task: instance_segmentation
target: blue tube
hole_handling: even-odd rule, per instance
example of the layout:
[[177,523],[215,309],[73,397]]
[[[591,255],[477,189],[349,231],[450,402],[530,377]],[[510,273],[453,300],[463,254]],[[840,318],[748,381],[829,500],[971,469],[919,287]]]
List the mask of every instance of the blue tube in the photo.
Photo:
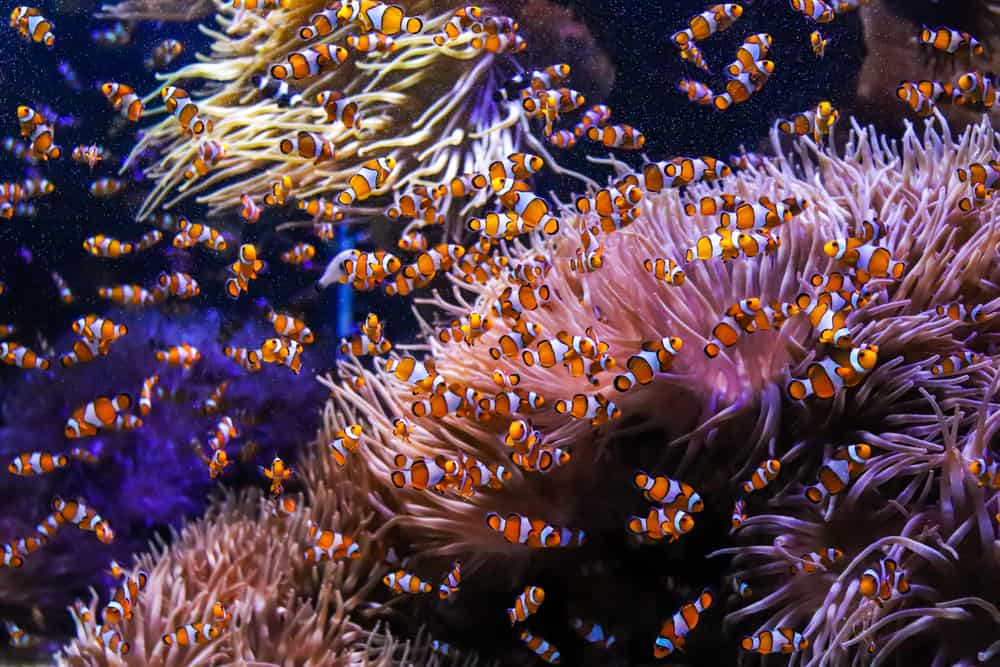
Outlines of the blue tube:
[[[338,338],[343,338],[351,335],[354,322],[353,303],[353,287],[349,283],[338,285],[336,289],[336,298],[335,302],[336,314],[336,334]],[[348,225],[339,225],[336,229],[336,249],[338,253],[352,247],[354,243],[354,234]]]

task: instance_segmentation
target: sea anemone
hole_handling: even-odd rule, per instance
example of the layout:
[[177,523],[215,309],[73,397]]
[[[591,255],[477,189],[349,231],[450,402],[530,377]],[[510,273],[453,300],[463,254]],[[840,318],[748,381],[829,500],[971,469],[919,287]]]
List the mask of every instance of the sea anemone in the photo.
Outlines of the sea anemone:
[[[699,583],[717,586],[723,578],[779,577],[762,599],[728,617],[735,623],[771,609],[751,635],[770,629],[804,633],[793,647],[802,661],[855,660],[871,637],[878,661],[920,650],[896,624],[895,609],[933,609],[919,629],[935,628],[940,660],[987,658],[997,649],[967,638],[996,620],[997,580],[973,575],[996,568],[996,498],[976,488],[973,460],[996,461],[990,442],[994,428],[996,300],[1000,293],[996,196],[968,205],[971,189],[957,171],[991,159],[998,139],[987,118],[954,137],[940,114],[919,130],[909,123],[898,143],[854,124],[841,151],[803,138],[783,148],[777,130],[772,133],[773,157],[734,175],[716,165],[719,186],[682,179],[660,186],[685,163],[648,163],[636,175],[618,159],[599,160],[616,171],[611,196],[641,185],[638,214],[598,217],[564,206],[559,233],[506,245],[507,272],[480,285],[455,280],[454,296],[425,298],[424,342],[408,351],[428,350],[426,361],[375,360],[345,359],[330,379],[334,431],[361,423],[360,456],[372,472],[398,551],[412,555],[417,572],[441,574],[453,557],[471,563],[468,581],[485,578],[458,606],[483,604],[530,582],[555,591],[546,607],[587,607],[579,589],[601,597],[603,614],[629,626],[629,656],[648,656],[656,625],[697,593]],[[645,515],[640,492],[629,487],[637,468],[692,484],[707,508],[665,546],[630,548],[629,515]],[[723,192],[763,207],[785,201],[787,214],[768,224],[767,247],[739,244],[728,261],[696,259],[719,221],[697,211]],[[413,460],[441,456],[468,471],[468,459],[508,468],[509,479],[461,494],[446,474],[435,491],[413,489],[391,477]],[[534,549],[506,541],[487,521],[488,512],[515,513],[587,535],[581,549]],[[546,475],[511,469],[505,437],[516,417],[528,417],[544,445],[567,450],[572,459]],[[499,352],[501,338],[529,321],[541,328],[526,357],[542,349],[541,341],[585,336],[590,352],[545,363]],[[869,458],[852,469],[845,494],[813,503],[802,492],[841,449],[859,442],[870,444]],[[884,608],[858,594],[857,578],[890,556],[909,579],[909,592],[895,591]],[[834,328],[820,320],[821,288],[837,275],[855,283],[854,305],[839,306]],[[724,341],[715,326],[749,297],[759,299],[757,323]],[[867,251],[879,246],[886,266],[869,274],[834,258],[848,240]],[[786,570],[806,553],[829,547],[844,552],[837,564],[790,578]],[[493,320],[469,338],[434,331],[475,313]],[[730,538],[730,509],[738,498],[753,516]],[[655,275],[655,260],[672,260],[684,273],[664,282]],[[853,376],[831,370],[850,352],[863,355]],[[762,461],[773,459],[779,481],[751,480]],[[829,392],[817,387],[823,371],[851,380]],[[726,576],[722,557],[699,564],[707,553],[736,554],[735,570]],[[684,584],[665,583],[674,566],[685,568]],[[592,413],[569,419],[573,397]],[[551,615],[537,622],[565,636]],[[461,613],[441,612],[462,628]],[[803,378],[811,378],[818,394],[810,396]],[[851,527],[858,521],[873,528],[868,534]],[[601,262],[583,263],[600,247]],[[521,408],[501,408],[508,398]]]
[[[203,29],[214,39],[211,55],[160,78],[166,85],[205,82],[191,91],[199,113],[215,125],[205,136],[225,145],[225,154],[207,175],[191,180],[182,175],[198,155],[199,146],[172,116],[145,130],[129,159],[134,162],[150,150],[160,158],[145,172],[156,183],[137,216],[143,220],[162,204],[167,208],[194,196],[214,214],[238,211],[243,193],[259,204],[286,176],[300,205],[321,196],[332,203],[365,161],[386,158],[396,160],[390,174],[375,187],[375,193],[402,192],[419,184],[446,182],[467,172],[484,171],[490,162],[525,144],[542,153],[546,149],[530,134],[521,104],[494,100],[495,91],[515,69],[508,55],[522,48],[515,21],[483,11],[483,21],[493,21],[484,33],[469,29],[440,45],[434,43],[454,14],[439,3],[406,2],[406,15],[423,17],[420,31],[392,35],[392,50],[364,53],[349,45],[358,35],[354,24],[347,24],[318,39],[301,39],[300,28],[311,28],[310,18],[325,8],[324,2],[293,3],[293,7],[259,14],[217,1],[215,17],[220,30]],[[271,67],[286,62],[293,54],[324,46],[341,49],[346,61],[318,68],[321,72],[304,78],[287,78],[288,92],[276,100],[258,88],[266,80],[277,86]],[[357,122],[333,122],[317,99],[322,91],[335,91],[357,106]],[[282,140],[305,136],[308,132],[329,141],[331,155],[309,157],[281,151]],[[358,202],[350,211],[365,215],[382,212]],[[437,207],[442,214],[450,207],[450,192]],[[496,42],[483,37],[495,29]],[[323,219],[339,219],[343,213],[332,213]],[[301,94],[300,107],[290,99]]]
[[[109,521],[115,533],[114,543],[103,545],[91,535],[64,527],[48,545],[25,558],[22,569],[0,568],[0,586],[7,616],[26,622],[29,610],[36,606],[48,620],[48,631],[57,636],[66,627],[64,610],[73,597],[106,580],[101,574],[112,559],[124,560],[144,547],[150,539],[201,513],[214,482],[193,447],[207,452],[206,440],[223,414],[231,416],[241,433],[238,442],[247,458],[231,453],[234,464],[219,481],[257,484],[256,464],[278,454],[294,461],[293,449],[309,437],[318,422],[313,415],[323,400],[322,388],[308,382],[289,384],[282,379],[289,369],[269,366],[252,377],[222,354],[221,317],[212,310],[194,314],[110,310],[105,316],[127,327],[128,333],[112,345],[108,357],[66,368],[26,372],[5,397],[2,408],[4,425],[0,431],[5,466],[21,453],[37,451],[68,455],[76,447],[94,458],[90,463],[71,456],[68,469],[32,477],[16,477],[5,472],[0,538],[6,541],[29,536],[51,511],[50,505],[56,494],[68,499],[82,497]],[[62,430],[72,411],[100,395],[131,394],[135,414],[144,378],[155,373],[160,377],[144,426],[133,431],[102,433],[89,439],[67,440]],[[156,363],[154,351],[184,342],[198,348],[202,357],[189,371]],[[250,322],[230,334],[232,344],[254,345],[274,334],[267,322]],[[216,412],[204,415],[200,405],[225,380],[229,384]],[[71,332],[55,342],[56,350],[68,350],[76,338]],[[305,373],[314,367],[313,352],[305,352]],[[259,442],[259,449],[242,445]]]
[[[389,637],[366,631],[353,621],[351,615],[375,580],[369,575],[374,562],[367,556],[316,568],[305,564],[301,556],[307,542],[307,521],[321,518],[300,505],[289,517],[276,514],[274,501],[263,500],[257,492],[221,498],[202,519],[187,525],[168,547],[162,545],[139,558],[127,576],[143,570],[149,577],[130,618],[115,625],[122,641],[129,644],[127,655],[116,657],[116,651],[103,647],[95,640],[94,620],[101,617],[96,596],[76,614],[77,638],[63,649],[58,661],[64,665],[183,665],[248,662],[254,664],[315,665],[350,659],[352,664],[377,665],[391,664],[391,655],[403,647]],[[355,537],[363,555],[373,553],[369,522],[364,516],[364,496],[344,478],[339,489],[326,498],[339,504],[323,511],[337,523],[323,522],[324,529],[339,529]],[[211,623],[219,632],[215,640],[186,646],[166,645],[162,637],[189,623]],[[221,621],[212,608],[219,601],[232,620]]]

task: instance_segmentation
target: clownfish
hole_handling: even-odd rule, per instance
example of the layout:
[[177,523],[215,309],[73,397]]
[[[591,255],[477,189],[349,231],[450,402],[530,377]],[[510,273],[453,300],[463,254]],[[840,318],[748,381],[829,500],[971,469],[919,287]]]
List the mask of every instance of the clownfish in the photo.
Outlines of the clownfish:
[[804,14],[806,18],[819,23],[827,23],[833,21],[836,17],[835,9],[822,0],[790,0],[791,7],[795,10]]
[[501,534],[506,541],[512,544],[520,544],[535,548],[571,547],[583,544],[585,537],[584,531],[580,530],[576,531],[551,525],[540,519],[535,519],[511,512],[505,517],[495,512],[491,512],[486,515],[487,526],[494,531]]
[[687,483],[664,476],[652,476],[641,470],[637,470],[632,477],[633,485],[638,489],[642,489],[645,499],[670,507],[676,507],[688,512],[701,512],[704,508],[704,504],[699,494]]
[[361,424],[354,424],[349,426],[345,430],[334,433],[334,440],[329,444],[331,453],[336,463],[341,466],[346,465],[347,454],[357,452],[360,445],[360,439],[363,434],[363,430]]
[[415,575],[401,569],[386,575],[382,581],[387,586],[395,593],[406,593],[413,594],[430,592],[432,588],[431,584],[423,581]]
[[805,650],[809,645],[809,640],[800,633],[790,628],[763,630],[754,635],[744,636],[741,642],[741,648],[746,651],[756,652],[762,654],[791,654],[797,651]]
[[561,654],[557,648],[542,637],[533,635],[529,630],[522,630],[519,636],[520,640],[541,659],[546,662],[552,664],[560,664]]
[[923,24],[920,35],[920,44],[954,55],[958,55],[968,58],[972,56],[983,56],[985,52],[983,45],[974,37],[966,32],[947,27],[930,28]]
[[810,33],[809,38],[810,44],[814,54],[818,58],[822,59],[825,54],[825,50],[828,44],[828,38],[823,37],[821,33],[817,30]]
[[132,399],[128,394],[123,393],[113,397],[100,397],[75,409],[67,421],[64,430],[65,437],[69,439],[94,436],[100,430],[131,430],[142,426],[142,420],[137,417],[123,413],[131,407]]
[[843,558],[844,552],[839,549],[833,547],[829,547],[819,552],[815,551],[804,554],[790,566],[790,574],[803,573],[811,573],[819,571],[821,567],[827,570]]
[[102,543],[109,544],[114,541],[114,533],[108,521],[100,516],[93,507],[88,507],[81,499],[66,501],[56,495],[52,502],[52,508],[68,523],[74,524],[81,530],[93,532]]
[[176,86],[168,85],[161,88],[161,96],[164,102],[167,112],[175,116],[184,131],[195,137],[207,132],[211,132],[214,128],[214,122],[201,116],[198,106],[192,101],[187,91]]
[[67,456],[60,454],[53,455],[47,452],[35,451],[18,455],[8,466],[8,473],[20,476],[29,476],[47,474],[64,467],[68,464]]
[[223,353],[238,364],[245,370],[249,372],[259,372],[262,368],[260,350],[238,347],[227,345],[223,349]]
[[524,590],[515,600],[513,607],[507,609],[508,618],[512,627],[517,623],[526,620],[528,616],[534,614],[545,600],[545,591],[541,587],[535,586],[527,586]]
[[[122,586],[115,594],[102,613],[104,625],[113,625],[119,623],[122,619],[131,619],[133,608],[138,601],[138,596],[144,589],[148,579],[148,573],[138,570],[131,575],[127,577]],[[124,573],[118,565],[113,562],[111,567],[118,570],[119,574],[116,578],[124,577]]]
[[683,48],[693,41],[703,41],[717,32],[725,30],[734,24],[743,14],[743,7],[735,3],[726,3],[711,6],[705,11],[692,17],[688,22],[688,28],[676,32],[671,36],[671,40],[676,46]]
[[272,495],[280,495],[284,489],[283,482],[289,479],[293,473],[292,469],[286,465],[280,457],[275,457],[269,469],[259,465],[259,469],[264,476],[271,481],[269,490]]
[[837,450],[831,459],[824,461],[818,473],[818,483],[805,489],[806,499],[815,504],[822,502],[826,497],[838,494],[845,490],[848,484],[862,473],[867,462],[872,454],[871,446],[866,443],[857,443]]
[[881,558],[877,569],[871,568],[866,569],[860,578],[858,590],[864,596],[872,599],[880,604],[889,600],[895,592],[905,595],[910,591],[910,586],[903,570],[899,568],[895,560],[891,558]]
[[677,337],[664,337],[657,341],[643,341],[640,345],[640,352],[629,357],[626,363],[627,373],[614,377],[613,384],[616,390],[622,392],[627,391],[635,385],[646,385],[652,382],[656,373],[666,373],[670,371],[674,360],[679,353],[683,346],[683,341]]
[[186,370],[191,368],[193,364],[199,361],[202,355],[198,349],[186,343],[184,343],[162,350],[156,350],[155,357],[158,363],[165,363],[171,366],[182,367]]
[[360,168],[358,172],[350,177],[347,188],[340,193],[337,198],[338,203],[344,206],[352,205],[357,201],[363,201],[372,195],[373,191],[384,186],[396,164],[396,159],[389,157],[367,160]]
[[285,365],[297,375],[301,370],[301,356],[303,349],[301,344],[295,340],[284,338],[273,338],[265,340],[260,349],[260,359],[265,363]]
[[177,272],[170,273],[162,272],[158,276],[157,280],[158,286],[157,292],[160,296],[157,299],[162,300],[167,295],[173,296],[180,299],[190,299],[200,294],[200,287],[196,280],[187,273]]
[[8,365],[26,369],[32,369],[47,370],[51,364],[50,360],[40,356],[30,349],[15,342],[8,341],[0,342],[0,361]]
[[714,599],[714,593],[709,589],[704,589],[696,599],[683,605],[674,613],[672,617],[664,622],[654,643],[654,657],[658,659],[668,657],[677,650],[682,650],[685,645],[687,635],[697,627],[703,613],[712,606]]
[[322,530],[311,521],[307,521],[308,536],[314,544],[305,552],[304,557],[307,562],[314,562],[318,563],[324,560],[331,560],[354,559],[361,558],[360,546],[350,537],[334,531]]
[[182,647],[194,644],[205,644],[217,638],[220,633],[220,629],[211,624],[198,622],[179,626],[174,632],[163,635],[161,640],[164,645],[170,646],[175,644]]
[[666,537],[669,542],[673,542],[692,530],[695,524],[694,518],[685,511],[676,506],[672,506],[665,508],[661,506],[653,506],[646,516],[632,516],[627,523],[627,528],[630,533],[637,535],[644,535],[649,539],[658,541]]
[[770,459],[761,462],[748,481],[743,482],[742,487],[744,493],[749,495],[755,491],[761,490],[777,477],[781,469],[781,464],[779,460],[775,459]]
[[792,400],[803,400],[813,395],[821,399],[831,399],[843,389],[858,385],[877,363],[878,347],[874,345],[862,344],[861,346],[834,350],[826,358],[808,365],[806,378],[792,379],[786,387],[786,393]]
[[461,560],[456,560],[451,568],[446,574],[438,588],[440,599],[444,600],[452,598],[459,590],[461,579]]

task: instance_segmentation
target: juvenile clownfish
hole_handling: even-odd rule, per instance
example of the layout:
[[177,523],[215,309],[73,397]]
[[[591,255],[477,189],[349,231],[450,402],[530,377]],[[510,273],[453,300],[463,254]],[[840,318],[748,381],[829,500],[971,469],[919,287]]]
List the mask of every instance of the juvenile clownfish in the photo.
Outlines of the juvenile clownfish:
[[260,358],[264,363],[284,365],[291,369],[297,376],[301,370],[301,356],[303,349],[301,344],[294,340],[285,338],[273,338],[265,340],[260,349]]
[[273,495],[280,495],[284,489],[283,483],[290,478],[293,473],[292,469],[286,465],[281,458],[275,456],[269,469],[259,465],[260,472],[271,481],[269,492]]
[[673,505],[666,508],[659,506],[652,506],[646,516],[632,516],[627,525],[628,531],[635,535],[643,535],[652,540],[657,541],[667,538],[668,543],[672,543],[694,528],[695,522],[692,516],[678,506]]

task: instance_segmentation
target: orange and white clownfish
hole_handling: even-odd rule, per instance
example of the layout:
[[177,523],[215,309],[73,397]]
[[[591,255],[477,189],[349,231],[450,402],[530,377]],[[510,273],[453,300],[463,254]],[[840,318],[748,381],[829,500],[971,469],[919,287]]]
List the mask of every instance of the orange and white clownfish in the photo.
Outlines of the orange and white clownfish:
[[684,649],[687,635],[697,627],[703,613],[712,606],[714,599],[714,593],[706,587],[695,600],[685,603],[674,613],[672,617],[664,622],[654,643],[653,653],[655,658],[659,659],[667,657],[676,651]]
[[987,487],[991,489],[996,489],[1000,488],[1000,460],[989,460],[985,457],[981,457],[969,461],[968,470],[977,479],[977,486],[982,487]]
[[654,276],[656,279],[672,285],[679,286],[684,283],[685,273],[674,260],[667,258],[648,258],[643,261],[643,266],[646,271]]
[[667,537],[669,542],[674,542],[694,528],[695,522],[691,515],[679,507],[673,506],[665,508],[661,506],[652,506],[646,516],[631,516],[627,524],[627,528],[630,533],[636,535],[643,535],[652,540],[657,541]]
[[140,414],[146,416],[151,412],[152,404],[152,397],[153,391],[159,381],[159,376],[155,374],[145,378],[140,393],[139,404]]
[[837,449],[832,458],[824,461],[819,471],[817,484],[805,488],[805,496],[810,502],[817,504],[823,501],[826,497],[838,494],[845,490],[848,484],[863,472],[867,462],[872,456],[872,447],[866,443],[857,443]]
[[671,35],[671,40],[677,47],[682,48],[695,41],[703,41],[717,32],[725,30],[734,24],[743,15],[743,7],[736,3],[714,4],[706,10],[690,18],[688,22],[688,27]]
[[107,236],[103,234],[99,234],[86,238],[83,243],[83,248],[89,253],[94,256],[99,257],[111,258],[115,259],[132,253],[134,249],[133,243],[123,242]]
[[549,524],[540,519],[527,517],[516,513],[510,513],[505,517],[495,512],[491,512],[486,515],[487,526],[496,532],[501,534],[506,541],[512,544],[520,544],[535,548],[547,548],[579,546],[585,541],[585,534],[583,530],[574,531]]
[[753,635],[744,636],[741,642],[741,648],[746,651],[756,652],[762,654],[790,654],[804,650],[809,647],[809,640],[799,632],[787,627],[763,630]]
[[[149,574],[142,570],[137,570],[125,579],[121,588],[117,590],[112,598],[102,612],[102,618],[105,625],[113,625],[118,623],[122,620],[131,618],[133,614],[133,609],[137,602],[139,594],[144,590]],[[114,562],[112,566],[117,566]],[[120,572],[123,577],[124,572]]]
[[217,638],[220,633],[220,629],[209,623],[196,622],[178,627],[174,632],[163,635],[161,640],[163,644],[168,646],[175,645],[183,647],[194,644],[205,644]]
[[59,294],[60,300],[63,304],[72,304],[75,298],[68,284],[62,276],[56,271],[51,272],[51,276]]
[[161,363],[165,363],[171,366],[182,367],[185,369],[190,369],[194,363],[198,362],[201,358],[201,354],[198,349],[186,343],[182,343],[162,350],[157,350],[155,354],[156,360]]
[[230,441],[230,440],[239,436],[239,431],[233,422],[232,418],[228,416],[223,416],[216,425],[208,441],[209,446],[213,450],[219,450],[224,448]]
[[75,333],[89,340],[95,340],[99,342],[112,342],[128,333],[127,325],[114,323],[112,320],[91,314],[79,318],[73,322],[72,329]]
[[93,436],[97,434],[98,430],[131,430],[142,426],[142,420],[137,417],[124,413],[131,407],[132,399],[128,394],[123,393],[113,397],[100,397],[75,409],[67,421],[64,430],[64,436],[70,439]]
[[439,492],[443,490],[443,484],[449,469],[454,467],[450,460],[441,455],[430,458],[421,457],[413,459],[402,454],[396,454],[393,461],[395,468],[390,475],[390,480],[396,488],[403,488],[408,486],[416,490],[422,490],[431,489]]
[[335,14],[339,26],[354,23],[365,30],[378,32],[388,36],[392,36],[402,33],[415,34],[420,32],[423,26],[423,22],[420,18],[406,15],[402,7],[375,0],[349,0],[340,4]]
[[836,17],[835,9],[822,0],[790,0],[791,7],[795,10],[804,14],[806,18],[819,23],[827,23],[833,21]]
[[184,131],[195,137],[199,136],[205,132],[212,132],[214,128],[214,122],[210,119],[204,118],[199,112],[199,108],[191,99],[187,91],[176,86],[168,85],[161,88],[161,96],[164,102],[167,112],[175,116]]
[[373,191],[385,185],[397,161],[391,157],[385,157],[369,160],[362,164],[358,172],[350,177],[347,188],[340,193],[337,198],[338,203],[344,206],[349,206],[358,201],[363,201],[372,195]]
[[121,115],[132,122],[138,122],[142,117],[144,110],[143,103],[132,87],[118,82],[104,82],[101,86],[102,92],[105,96],[112,104],[114,109],[120,111]]
[[273,495],[277,495],[281,494],[284,488],[282,484],[292,476],[293,470],[285,464],[283,460],[279,457],[275,457],[272,462],[271,466],[267,468],[259,466],[260,471],[267,479],[271,480],[269,491]]
[[833,350],[828,357],[807,366],[807,377],[792,379],[786,387],[786,393],[792,400],[803,400],[813,395],[823,400],[832,398],[843,389],[858,385],[877,363],[878,347],[874,345],[864,344],[856,347]]
[[822,35],[820,31],[816,30],[809,34],[810,45],[813,51],[813,54],[818,58],[822,59],[825,55],[825,51],[829,40]]
[[761,462],[748,481],[743,482],[742,487],[744,493],[749,495],[755,491],[761,490],[777,477],[781,469],[781,464],[779,460],[775,459],[770,459]]
[[308,535],[313,544],[305,553],[304,557],[307,562],[319,562],[326,560],[357,559],[361,556],[359,545],[350,537],[334,531],[322,530],[311,521],[307,521]]
[[621,417],[621,412],[616,405],[601,394],[581,394],[576,394],[570,399],[560,399],[555,402],[554,409],[559,414],[566,414],[575,419],[589,419],[592,426],[596,426],[608,421]]
[[346,465],[348,454],[357,452],[360,445],[360,440],[363,434],[363,430],[361,424],[352,424],[345,429],[334,434],[334,439],[330,444],[331,454],[338,465]]
[[461,561],[457,560],[453,563],[452,567],[446,574],[438,588],[440,599],[444,600],[452,598],[459,590],[461,581]]
[[740,498],[735,501],[731,516],[731,533],[739,529],[747,518],[746,507],[746,499]]
[[51,364],[50,360],[40,356],[30,349],[15,342],[9,341],[0,342],[0,361],[8,365],[26,369],[34,369],[47,370]]
[[293,317],[285,313],[279,313],[272,310],[267,313],[267,320],[273,325],[275,332],[281,336],[291,338],[303,344],[312,344],[315,340],[314,334],[304,322]]
[[677,507],[689,513],[702,511],[704,507],[703,501],[698,493],[687,483],[664,476],[652,476],[641,470],[637,470],[633,476],[633,485],[638,489],[642,489],[645,499],[670,507]]
[[960,372],[969,366],[977,363],[982,360],[982,356],[967,350],[962,350],[958,354],[954,354],[942,359],[939,363],[932,366],[931,371],[933,375],[948,375]]
[[538,586],[526,586],[524,590],[515,600],[513,607],[506,609],[511,626],[526,620],[528,616],[534,614],[545,600],[545,593],[544,589]]
[[226,345],[223,349],[223,353],[238,364],[245,370],[252,373],[259,372],[262,368],[260,351],[256,349],[251,349],[244,347],[237,347]]
[[106,545],[114,541],[114,533],[108,521],[99,515],[95,509],[87,506],[82,499],[66,501],[56,495],[52,502],[52,507],[54,511],[59,513],[66,522],[74,524],[81,530],[94,532],[98,539]]
[[328,160],[333,160],[337,157],[335,148],[331,140],[318,133],[301,130],[296,133],[280,140],[278,146],[280,151],[286,155],[296,155],[302,158],[314,160],[316,164]]
[[107,299],[118,305],[140,305],[145,306],[154,304],[154,298],[153,293],[147,290],[140,285],[136,284],[120,284],[109,286],[98,286],[98,297]]
[[200,287],[197,281],[189,274],[180,272],[174,272],[170,273],[162,272],[157,277],[158,288],[154,294],[154,298],[161,300],[168,295],[181,299],[190,299],[200,294]]
[[123,640],[121,633],[117,630],[103,625],[98,625],[93,629],[94,640],[101,648],[112,651],[120,657],[129,654],[131,645]]
[[285,365],[297,375],[301,370],[301,363],[302,345],[295,340],[284,338],[272,338],[265,340],[260,349],[260,359],[265,363]]
[[803,573],[811,573],[819,571],[822,568],[827,570],[843,558],[844,552],[834,547],[828,547],[820,551],[813,551],[803,555],[790,566],[790,574]]
[[640,352],[629,357],[626,363],[627,372],[614,378],[613,384],[616,390],[622,392],[627,391],[635,385],[645,385],[652,382],[656,373],[666,373],[670,371],[674,360],[679,353],[683,346],[683,341],[677,337],[664,337],[656,341],[643,341],[640,346]]
[[64,467],[69,463],[66,455],[60,454],[54,455],[48,452],[36,451],[19,454],[8,466],[8,473],[20,476],[29,476],[47,474]]
[[192,223],[184,217],[178,222],[179,230],[173,240],[173,246],[178,247],[190,247],[196,244],[200,244],[215,251],[226,251],[227,244],[223,236],[215,229],[202,223]]
[[897,279],[901,278],[906,267],[904,262],[892,259],[891,252],[886,248],[863,242],[859,238],[849,237],[831,240],[824,245],[824,253],[829,256],[855,269],[855,281],[862,285],[874,278],[890,278]]
[[974,37],[966,32],[947,27],[930,28],[923,24],[920,36],[920,44],[954,55],[959,55],[966,58],[973,56],[982,56],[985,52],[983,45]]
[[860,578],[858,590],[864,596],[872,599],[880,604],[892,598],[894,592],[904,595],[910,591],[910,585],[903,570],[899,568],[895,560],[891,558],[882,558],[879,563],[878,568],[867,568]]
[[430,391],[435,380],[438,376],[435,367],[433,358],[429,357],[422,361],[418,361],[413,357],[408,355],[400,358],[391,358],[387,360],[385,371],[394,375],[401,382],[413,385],[424,391]]
[[385,575],[382,581],[387,586],[395,593],[406,593],[413,594],[430,592],[432,588],[431,584],[423,581],[415,575],[404,570],[400,569]]
[[542,637],[534,635],[529,630],[522,630],[519,637],[523,643],[539,657],[542,661],[552,664],[560,664],[561,658],[560,652],[557,648]]

